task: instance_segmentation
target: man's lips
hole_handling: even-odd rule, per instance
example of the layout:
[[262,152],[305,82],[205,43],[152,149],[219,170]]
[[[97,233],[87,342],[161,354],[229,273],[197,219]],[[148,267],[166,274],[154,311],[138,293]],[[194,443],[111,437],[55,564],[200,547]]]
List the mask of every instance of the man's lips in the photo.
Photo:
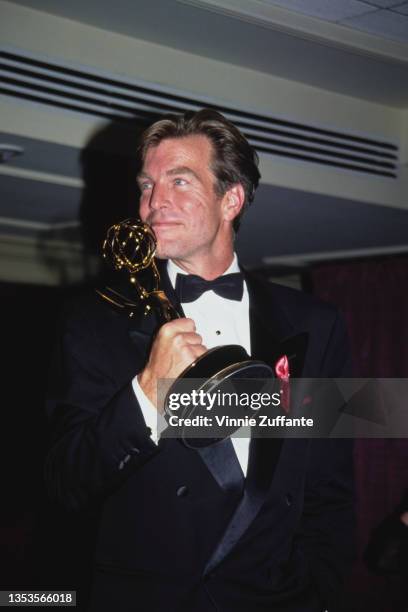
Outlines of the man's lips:
[[171,229],[180,225],[180,223],[178,222],[170,222],[165,221],[167,222],[156,222],[152,224],[152,227],[154,231],[160,230]]

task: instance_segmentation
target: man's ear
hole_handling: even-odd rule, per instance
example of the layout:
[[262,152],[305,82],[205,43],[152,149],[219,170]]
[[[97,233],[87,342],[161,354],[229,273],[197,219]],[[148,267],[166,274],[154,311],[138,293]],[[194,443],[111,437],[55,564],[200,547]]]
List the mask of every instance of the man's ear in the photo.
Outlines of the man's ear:
[[240,213],[245,202],[245,194],[244,189],[241,183],[238,183],[227,190],[223,198],[223,207],[224,219],[232,222]]

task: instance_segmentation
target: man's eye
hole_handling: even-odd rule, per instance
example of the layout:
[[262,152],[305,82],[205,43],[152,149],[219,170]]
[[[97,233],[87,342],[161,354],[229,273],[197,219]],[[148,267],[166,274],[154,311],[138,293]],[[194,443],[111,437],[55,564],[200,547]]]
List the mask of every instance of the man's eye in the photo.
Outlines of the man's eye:
[[183,186],[187,184],[187,181],[184,179],[180,178],[176,178],[175,180],[174,178],[174,184],[179,186]]
[[144,182],[140,184],[140,189],[141,191],[145,191],[152,188],[150,187],[152,186],[150,182]]

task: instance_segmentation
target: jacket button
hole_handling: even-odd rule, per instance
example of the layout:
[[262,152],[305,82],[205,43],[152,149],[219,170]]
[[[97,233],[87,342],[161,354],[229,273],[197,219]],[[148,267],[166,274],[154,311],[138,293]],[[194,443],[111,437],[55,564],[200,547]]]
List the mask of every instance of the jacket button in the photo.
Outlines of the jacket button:
[[176,493],[178,497],[185,497],[187,494],[188,496],[188,487],[184,485],[183,485],[178,488]]
[[293,501],[293,497],[290,493],[287,493],[286,497],[285,495],[285,501],[287,506],[291,506]]

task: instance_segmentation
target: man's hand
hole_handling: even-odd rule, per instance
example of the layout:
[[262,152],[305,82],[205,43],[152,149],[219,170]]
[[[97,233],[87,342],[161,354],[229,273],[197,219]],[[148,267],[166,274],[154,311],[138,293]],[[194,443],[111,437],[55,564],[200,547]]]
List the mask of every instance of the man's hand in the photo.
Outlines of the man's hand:
[[188,318],[179,318],[162,325],[153,343],[147,365],[138,375],[138,381],[144,393],[157,408],[162,413],[163,407],[157,405],[157,385],[158,379],[173,379],[178,377],[193,361],[206,352],[206,348],[202,343],[201,335],[197,334],[194,321]]

